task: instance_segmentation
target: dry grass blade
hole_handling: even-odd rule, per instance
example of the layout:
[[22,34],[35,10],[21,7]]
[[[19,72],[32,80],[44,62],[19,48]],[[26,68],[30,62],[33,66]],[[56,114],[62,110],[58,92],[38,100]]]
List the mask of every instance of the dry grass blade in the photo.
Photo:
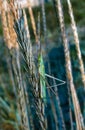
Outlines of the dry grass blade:
[[82,130],[81,116],[82,116],[80,109],[79,103],[77,97],[75,89],[73,82],[73,80],[71,66],[70,53],[69,52],[68,43],[66,35],[65,30],[64,20],[62,7],[61,2],[60,0],[55,0],[57,1],[59,18],[61,30],[63,39],[64,50],[65,54],[66,64],[66,68],[67,78],[69,82],[70,86],[71,93],[74,107],[75,114],[77,127],[77,130]]
[[[18,45],[16,41],[16,35],[14,30],[13,27],[14,21],[13,23],[13,18],[10,11],[9,8],[8,3],[7,5],[6,0],[4,0],[2,3],[2,4],[1,8],[2,6],[1,10],[1,14],[3,29],[3,31],[5,42],[7,45],[7,46],[9,49],[14,48],[18,48]],[[5,5],[6,3],[6,7],[9,11],[7,13],[4,8],[5,8]]]
[[36,25],[33,13],[30,0],[28,0],[28,8],[29,12],[32,25],[33,30],[34,32],[36,43],[38,42],[37,32],[36,27]]
[[19,49],[18,48],[18,43],[16,42],[16,38],[17,38],[16,34],[14,30],[14,26],[13,28],[14,24],[13,17],[11,14],[11,12],[7,12],[7,20],[9,32],[10,38],[10,42],[11,46],[10,44],[10,49],[13,48]]
[[10,43],[11,45],[10,41],[9,30],[8,31],[7,18],[6,13],[4,9],[4,2],[3,0],[2,4],[1,8],[2,6],[1,11],[1,16],[2,20],[3,32],[5,41],[8,47],[9,49],[10,47]]
[[73,12],[72,6],[70,0],[67,0],[69,11],[71,22],[71,24],[73,32],[75,43],[76,48],[77,52],[78,59],[79,61],[81,74],[84,87],[85,87],[85,81],[84,70],[84,66],[81,53],[79,42],[79,39],[76,25],[74,17]]
[[[73,32],[75,43],[76,48],[77,52],[77,54],[80,66],[80,69],[82,80],[84,87],[84,93],[85,91],[85,76],[84,71],[85,73],[84,69],[84,65],[82,57],[79,43],[79,39],[76,25],[74,17],[73,12],[72,6],[70,0],[67,0],[69,11],[71,21],[71,25]],[[84,104],[84,119],[85,117],[85,102]]]

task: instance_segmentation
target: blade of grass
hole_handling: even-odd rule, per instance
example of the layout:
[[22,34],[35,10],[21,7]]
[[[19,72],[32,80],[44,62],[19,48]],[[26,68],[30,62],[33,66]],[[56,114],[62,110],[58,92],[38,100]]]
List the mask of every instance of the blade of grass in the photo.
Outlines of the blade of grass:
[[65,55],[66,65],[66,69],[67,77],[70,87],[72,97],[74,108],[76,120],[77,128],[78,130],[82,130],[82,125],[80,121],[81,120],[80,117],[82,115],[80,111],[80,108],[76,93],[73,81],[72,72],[71,67],[71,63],[69,50],[67,37],[66,36],[65,29],[64,20],[62,7],[61,2],[60,0],[56,0],[57,4],[56,7],[58,7],[58,11],[60,24],[61,31],[63,39],[63,43]]

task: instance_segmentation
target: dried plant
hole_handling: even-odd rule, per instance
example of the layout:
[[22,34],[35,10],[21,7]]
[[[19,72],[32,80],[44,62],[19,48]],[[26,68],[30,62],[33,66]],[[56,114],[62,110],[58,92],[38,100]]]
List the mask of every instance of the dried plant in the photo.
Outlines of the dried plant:
[[65,53],[66,67],[67,78],[69,82],[71,92],[74,108],[75,113],[77,128],[78,130],[82,130],[83,129],[82,127],[81,116],[83,119],[81,112],[79,104],[76,93],[73,81],[73,79],[71,67],[71,63],[69,50],[67,37],[66,36],[65,29],[64,20],[62,7],[61,2],[60,0],[56,0],[57,2],[58,11],[60,24],[62,35],[63,39],[64,51]]
[[33,30],[34,32],[36,43],[38,42],[37,32],[36,27],[36,25],[33,13],[30,0],[28,0],[28,8],[29,12],[32,25]]
[[9,48],[10,48],[10,38],[8,29],[7,22],[6,11],[4,9],[4,2],[3,4],[4,0],[2,3],[1,13],[1,17],[3,22],[2,21],[3,30],[4,38],[6,43]]
[[[71,25],[73,32],[75,43],[76,48],[77,52],[78,59],[79,61],[80,69],[82,80],[84,87],[84,93],[85,91],[85,76],[84,71],[85,73],[84,68],[84,64],[82,58],[80,47],[79,43],[80,41],[79,40],[78,33],[75,20],[74,18],[72,6],[70,0],[67,0],[69,11],[69,13],[71,21]],[[85,101],[84,103],[84,117],[85,115]]]
[[10,49],[13,48],[19,49],[18,48],[18,43],[16,41],[17,37],[15,32],[14,29],[14,24],[13,17],[10,11],[8,12],[7,13],[7,19],[8,27],[10,38],[10,42],[11,46],[10,44]]
[[[39,104],[39,100],[37,99],[36,101],[36,98],[40,98],[38,97],[38,93],[36,91],[36,87],[38,86],[38,82],[36,78],[36,70],[33,57],[32,52],[32,47],[31,45],[29,32],[27,22],[26,16],[24,11],[23,10],[23,14],[21,10],[18,11],[20,11],[19,20],[18,18],[17,20],[15,16],[15,30],[17,35],[18,42],[20,46],[20,48],[22,52],[22,54],[26,62],[28,71],[29,71],[30,75],[31,79],[30,77],[30,82],[32,85],[33,86],[32,91],[35,99],[34,100],[35,100],[36,108],[36,112],[39,118],[39,120],[41,128],[42,129],[44,130],[45,129],[43,118],[42,118],[43,116],[41,112]],[[15,12],[14,13],[15,15]]]
[[[3,31],[5,42],[7,45],[7,46],[9,49],[14,48],[18,48],[18,46],[17,42],[14,41],[16,41],[16,37],[13,27],[13,19],[11,14],[9,10],[9,7],[6,0],[5,0],[3,1],[2,2],[1,14],[2,22],[3,20],[2,24],[3,26]],[[5,8],[7,8],[7,10],[3,9]],[[5,6],[6,4],[6,7]]]
[[17,49],[16,53],[15,57],[16,56],[15,60],[16,60],[14,64],[13,63],[14,70],[17,80],[17,88],[18,100],[17,101],[18,105],[21,118],[21,121],[23,129],[27,130],[31,128],[29,128],[28,120],[27,109],[25,97],[24,92],[24,86],[21,72],[20,62],[19,53],[19,49],[18,51]]
[[71,22],[71,24],[73,32],[75,43],[76,48],[77,52],[78,59],[79,61],[81,74],[84,87],[85,87],[85,81],[84,70],[84,66],[81,53],[79,42],[78,32],[77,29],[74,17],[73,12],[72,6],[70,0],[67,0],[69,11]]

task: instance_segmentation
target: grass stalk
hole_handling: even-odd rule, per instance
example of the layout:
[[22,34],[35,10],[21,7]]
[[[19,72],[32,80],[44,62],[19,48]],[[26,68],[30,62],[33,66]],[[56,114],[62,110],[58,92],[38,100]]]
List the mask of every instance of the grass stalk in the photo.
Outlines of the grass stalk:
[[[28,28],[26,15],[24,11],[22,13],[22,10],[18,10],[20,11],[20,15],[22,16],[17,17],[20,19],[15,18],[15,29],[17,36],[18,42],[20,46],[21,51],[27,64],[27,70],[29,71],[30,75],[30,79],[29,79],[32,86],[33,86],[32,88],[32,92],[34,96],[35,100],[34,98],[34,100],[36,105],[36,112],[38,116],[40,124],[42,130],[46,130],[45,129],[44,121],[42,121],[42,116],[43,116],[40,110],[39,103],[40,102],[36,100],[37,97],[38,99],[38,95],[36,91],[36,86],[38,86],[38,82],[36,76],[36,68],[34,62],[34,60],[32,52],[32,48],[30,38],[29,30]],[[21,23],[24,22],[23,24]],[[24,28],[24,32],[23,30]]]
[[28,8],[29,12],[32,25],[32,27],[33,29],[36,42],[37,44],[38,40],[37,33],[35,20],[34,17],[32,8],[30,0],[28,0]]
[[67,77],[70,87],[72,97],[74,108],[76,120],[77,130],[82,130],[82,128],[81,117],[79,116],[82,116],[80,109],[79,103],[77,97],[74,85],[73,80],[71,67],[71,63],[69,50],[67,37],[66,36],[65,29],[64,20],[62,7],[61,2],[60,0],[55,0],[57,1],[57,5],[56,5],[58,8],[59,19],[60,23],[61,31],[63,39],[63,43],[65,56],[66,64],[66,71]]
[[[75,44],[77,52],[77,54],[79,62],[80,70],[83,84],[84,88],[84,93],[85,91],[85,74],[84,71],[85,73],[84,66],[84,65],[81,52],[80,47],[79,43],[80,45],[80,43],[77,29],[76,24],[74,17],[73,11],[72,7],[71,2],[70,0],[67,0],[69,12],[70,17],[71,21],[71,25],[74,37]],[[84,119],[85,117],[85,101],[84,103]]]
[[9,49],[10,47],[10,38],[8,29],[7,20],[6,12],[4,8],[4,3],[5,1],[2,2],[1,11],[1,16],[3,29],[3,33],[5,42],[7,45]]
[[80,70],[81,74],[84,87],[85,87],[85,82],[84,69],[84,64],[82,58],[80,47],[79,42],[80,44],[79,40],[78,33],[75,20],[74,18],[73,11],[72,7],[71,2],[70,0],[67,0],[69,11],[69,13],[71,21],[71,25],[73,32],[75,43],[76,48],[77,52],[77,54],[80,66]]
[[28,123],[28,119],[27,110],[25,97],[24,92],[24,88],[22,76],[21,72],[20,61],[20,57],[19,50],[14,50],[16,51],[15,55],[16,53],[15,57],[16,55],[15,60],[12,60],[16,62],[14,64],[13,62],[13,67],[15,74],[17,82],[17,87],[18,101],[17,101],[20,114],[21,118],[22,129],[26,130],[30,130],[29,124]]

